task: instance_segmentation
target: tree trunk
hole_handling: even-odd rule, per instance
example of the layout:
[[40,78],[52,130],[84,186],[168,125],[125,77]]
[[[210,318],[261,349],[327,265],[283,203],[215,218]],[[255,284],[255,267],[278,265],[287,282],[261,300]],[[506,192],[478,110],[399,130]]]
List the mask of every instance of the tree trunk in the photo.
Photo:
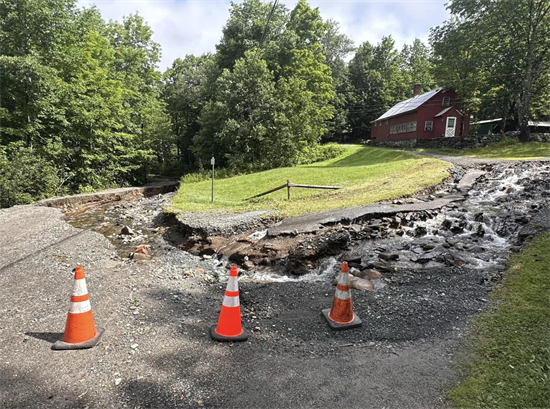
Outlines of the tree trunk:
[[24,110],[26,113],[27,120],[26,129],[26,147],[32,149],[33,145],[32,127],[32,123],[30,113],[29,104],[30,100],[29,96],[30,90],[31,79],[30,75],[27,75],[26,91],[25,100],[25,106]]
[[528,124],[528,122],[523,122],[523,120],[520,124],[520,132],[519,141],[522,142],[529,142],[530,140],[530,130]]
[[528,124],[529,119],[533,80],[533,49],[536,42],[537,34],[537,22],[533,20],[533,2],[530,3],[529,24],[529,29],[527,35],[528,51],[526,64],[527,64],[522,96],[518,111],[520,130],[520,136],[519,138],[520,142],[529,142],[530,138],[530,132]]

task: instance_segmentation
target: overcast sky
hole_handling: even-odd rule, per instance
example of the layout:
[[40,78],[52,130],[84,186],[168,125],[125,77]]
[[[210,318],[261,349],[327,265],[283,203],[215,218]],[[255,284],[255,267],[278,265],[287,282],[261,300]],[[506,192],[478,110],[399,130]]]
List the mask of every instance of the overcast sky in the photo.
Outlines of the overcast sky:
[[[229,16],[230,0],[79,0],[79,6],[97,5],[105,20],[116,20],[121,21],[122,17],[137,11],[148,23],[154,31],[153,39],[162,46],[162,59],[159,67],[163,72],[176,58],[191,54],[199,55],[205,52],[213,52],[222,34],[222,29]],[[399,48],[405,43],[411,43],[416,37],[426,42],[431,27],[441,24],[449,15],[444,6],[447,0],[311,0],[307,2],[313,7],[319,7],[323,19],[335,19],[341,24],[341,30],[351,38],[358,45],[365,41],[376,43],[385,35],[391,34]],[[281,0],[290,10],[298,0]],[[243,0],[236,0],[240,4]]]

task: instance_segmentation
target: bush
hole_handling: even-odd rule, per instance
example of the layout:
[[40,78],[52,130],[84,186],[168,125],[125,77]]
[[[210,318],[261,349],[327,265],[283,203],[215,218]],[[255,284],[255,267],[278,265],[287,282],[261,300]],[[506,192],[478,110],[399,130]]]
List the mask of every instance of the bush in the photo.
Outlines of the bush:
[[300,164],[308,164],[317,162],[321,162],[327,160],[335,158],[341,155],[345,152],[345,148],[340,145],[336,143],[331,143],[323,145],[318,145],[313,148],[310,148],[300,159]]
[[12,144],[8,147],[0,147],[0,207],[9,207],[20,204],[27,204],[37,200],[52,196],[56,194],[60,184],[60,180],[56,169],[50,162],[34,153],[31,149]]
[[[181,179],[181,184],[190,183],[195,183],[211,179],[212,173],[211,169],[209,170],[201,170],[197,172],[191,173],[184,175]],[[215,180],[224,179],[232,177],[237,176],[244,173],[239,173],[226,168],[221,168],[219,169],[215,169]]]
[[503,137],[499,142],[495,143],[495,146],[506,146],[515,145],[520,143],[518,139],[513,137],[507,136],[503,136]]

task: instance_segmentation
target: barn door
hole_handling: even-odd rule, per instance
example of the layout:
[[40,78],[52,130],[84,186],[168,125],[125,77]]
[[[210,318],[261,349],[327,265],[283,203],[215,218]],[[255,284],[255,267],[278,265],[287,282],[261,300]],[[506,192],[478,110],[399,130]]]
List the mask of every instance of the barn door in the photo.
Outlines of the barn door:
[[447,117],[445,132],[445,136],[448,137],[454,137],[455,135],[456,126],[457,118],[455,117]]

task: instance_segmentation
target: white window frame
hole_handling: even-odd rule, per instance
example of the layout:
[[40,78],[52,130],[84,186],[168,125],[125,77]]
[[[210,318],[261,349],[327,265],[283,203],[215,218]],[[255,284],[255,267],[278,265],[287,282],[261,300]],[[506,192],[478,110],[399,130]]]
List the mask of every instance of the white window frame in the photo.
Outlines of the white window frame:
[[[425,121],[425,124],[424,131],[429,131],[429,132],[433,131],[433,121]],[[429,126],[430,129],[428,129],[428,124]]]
[[442,106],[450,106],[450,97],[443,97],[442,102]]

